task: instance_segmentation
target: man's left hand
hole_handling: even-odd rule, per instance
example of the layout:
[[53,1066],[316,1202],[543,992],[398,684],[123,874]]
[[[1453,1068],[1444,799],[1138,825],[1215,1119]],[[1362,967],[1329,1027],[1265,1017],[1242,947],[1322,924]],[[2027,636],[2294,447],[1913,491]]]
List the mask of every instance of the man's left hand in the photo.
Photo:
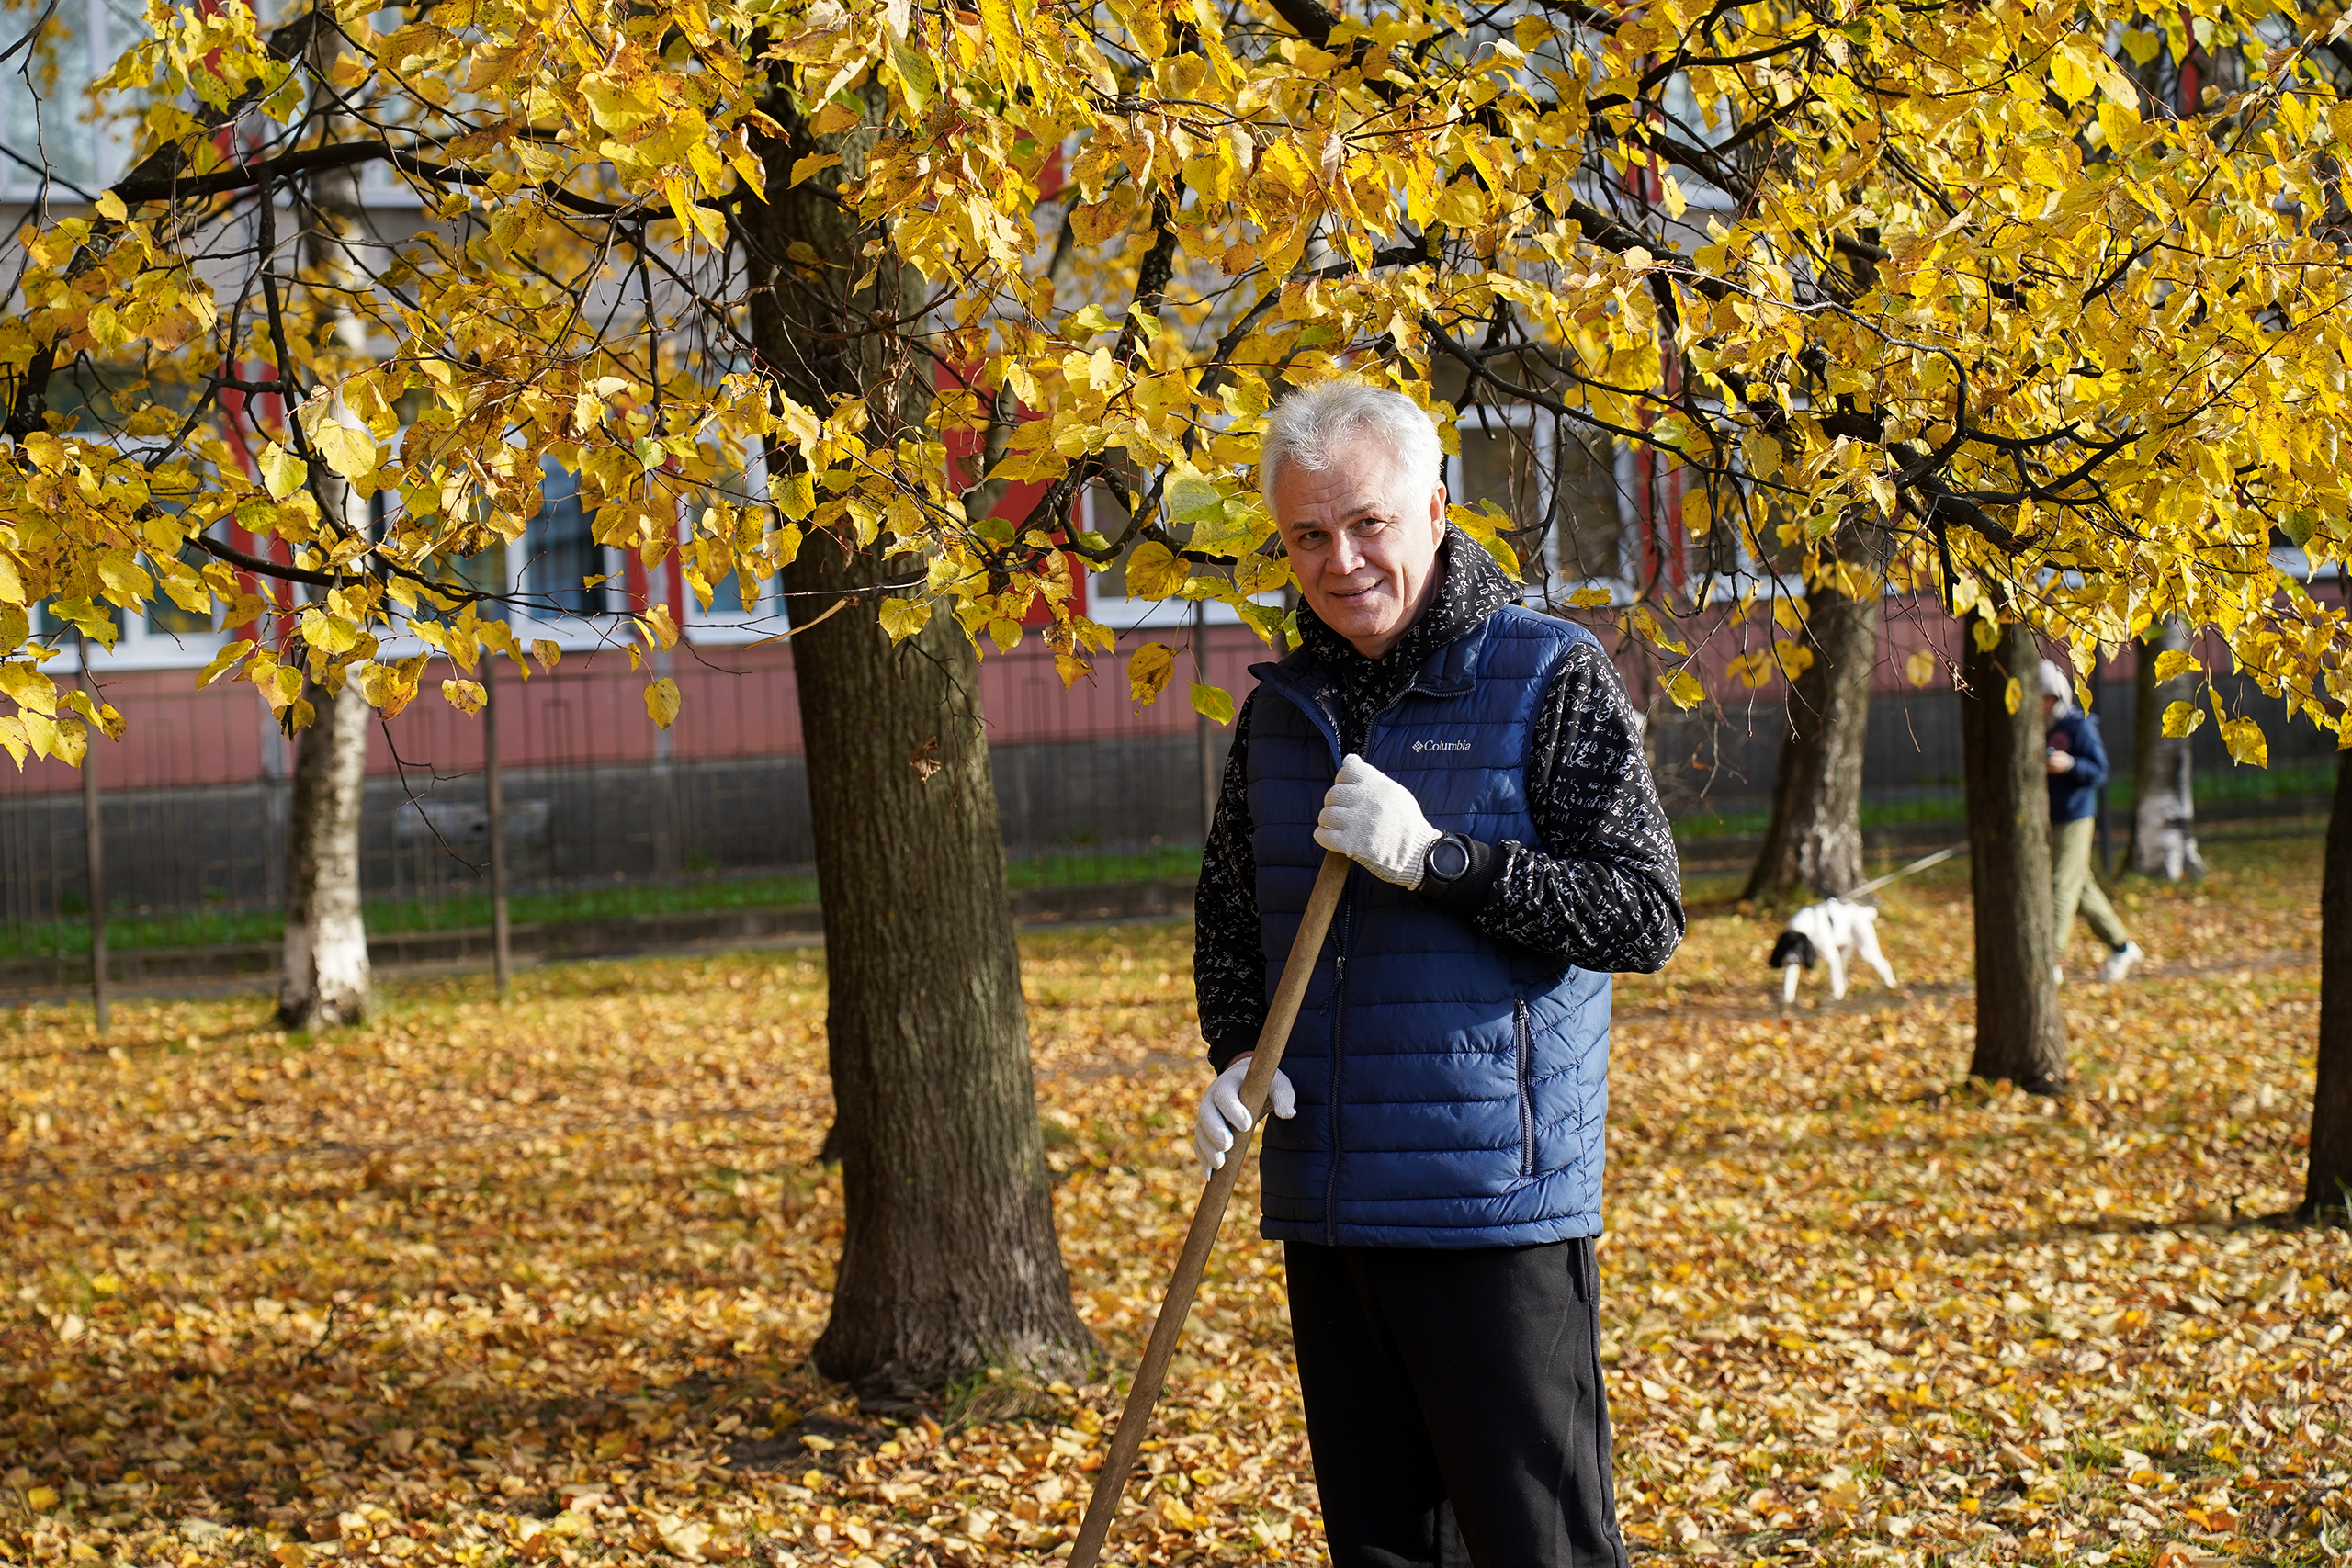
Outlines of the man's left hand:
[[1314,840],[1326,850],[1340,852],[1384,880],[1413,891],[1423,881],[1427,851],[1442,835],[1430,826],[1410,791],[1356,755],[1350,754],[1326,796]]

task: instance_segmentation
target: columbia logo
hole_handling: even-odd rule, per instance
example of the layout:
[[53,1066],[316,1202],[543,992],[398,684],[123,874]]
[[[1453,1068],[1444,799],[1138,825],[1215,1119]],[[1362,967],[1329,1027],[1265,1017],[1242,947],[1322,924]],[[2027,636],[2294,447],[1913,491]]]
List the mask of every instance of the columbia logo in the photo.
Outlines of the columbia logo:
[[1445,741],[1416,740],[1411,747],[1415,753],[1435,752],[1465,752],[1472,749],[1469,741]]

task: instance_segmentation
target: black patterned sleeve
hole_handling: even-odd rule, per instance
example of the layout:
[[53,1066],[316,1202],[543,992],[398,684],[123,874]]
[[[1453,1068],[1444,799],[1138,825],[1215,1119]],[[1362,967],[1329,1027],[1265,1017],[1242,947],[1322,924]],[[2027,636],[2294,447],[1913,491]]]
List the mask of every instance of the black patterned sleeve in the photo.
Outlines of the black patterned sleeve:
[[1247,799],[1247,752],[1256,693],[1246,698],[1238,718],[1196,893],[1195,987],[1200,1026],[1213,1066],[1221,1071],[1237,1055],[1253,1049],[1266,1014],[1265,964],[1257,909],[1253,836]]
[[1598,648],[1579,644],[1555,671],[1530,740],[1525,773],[1541,846],[1504,844],[1502,865],[1473,922],[1482,931],[1581,968],[1602,972],[1654,972],[1665,965],[1685,931],[1676,847],[1641,747],[1638,730],[1613,666]]

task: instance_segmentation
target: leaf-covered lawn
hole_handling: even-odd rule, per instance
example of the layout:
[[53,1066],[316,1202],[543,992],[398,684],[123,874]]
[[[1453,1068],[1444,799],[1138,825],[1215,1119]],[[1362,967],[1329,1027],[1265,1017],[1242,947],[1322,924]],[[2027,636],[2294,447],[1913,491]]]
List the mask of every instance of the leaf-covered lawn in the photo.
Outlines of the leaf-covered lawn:
[[[978,1382],[929,1409],[877,1417],[806,1369],[840,1228],[837,1179],[810,1164],[827,1119],[819,966],[787,953],[531,972],[503,1012],[477,980],[405,987],[377,1024],[311,1042],[283,1038],[254,1000],[127,1006],[110,1048],[88,1041],[85,1015],[36,1009],[0,1027],[1,1189],[12,1290],[0,1311],[0,1558],[187,1564],[350,1559],[968,1562],[1043,1559],[1071,1534],[1116,1392]],[[2082,1092],[2062,1103],[1969,1087],[1964,883],[1897,888],[1883,927],[1905,997],[1860,982],[1847,1002],[1780,1016],[1762,960],[1775,929],[1763,916],[1705,908],[1668,972],[1620,986],[1606,1280],[1622,1507],[1638,1556],[1885,1562],[2320,1562],[2352,1540],[2351,1247],[2344,1235],[2259,1224],[2299,1196],[2316,1007],[2316,843],[2239,852],[2201,890],[2133,892],[2122,909],[2158,962],[2128,987],[2076,983],[2067,993]],[[1083,1312],[1122,1365],[1136,1355],[1196,1190],[1182,1141],[1200,1081],[1182,926],[1049,934],[1026,942],[1036,1057],[1067,1254]],[[1232,1219],[1114,1560],[1318,1562],[1314,1495],[1288,1365],[1278,1256]]]

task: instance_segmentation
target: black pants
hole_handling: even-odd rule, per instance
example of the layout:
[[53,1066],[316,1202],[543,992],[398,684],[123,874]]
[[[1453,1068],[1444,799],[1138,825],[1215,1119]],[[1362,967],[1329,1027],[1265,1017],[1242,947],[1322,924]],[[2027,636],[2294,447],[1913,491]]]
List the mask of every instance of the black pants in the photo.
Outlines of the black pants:
[[1338,1568],[1627,1568],[1611,1490],[1610,1433],[1599,1358],[1597,1262],[1589,1238],[1524,1247],[1452,1251],[1286,1244],[1290,1307],[1309,1436],[1331,1558]]

